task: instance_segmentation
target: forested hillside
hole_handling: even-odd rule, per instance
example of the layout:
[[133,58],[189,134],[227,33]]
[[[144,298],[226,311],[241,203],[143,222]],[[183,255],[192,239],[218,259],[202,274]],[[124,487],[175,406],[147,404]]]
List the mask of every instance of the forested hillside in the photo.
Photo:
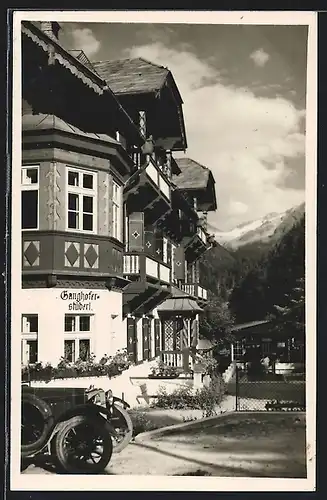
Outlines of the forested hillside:
[[260,259],[244,277],[234,288],[229,297],[229,303],[230,309],[237,322],[245,322],[264,318],[275,311],[274,305],[285,306],[292,291],[297,285],[300,279],[304,279],[305,267],[305,229],[304,216],[288,232],[283,235],[281,239],[270,251],[267,255]]
[[263,319],[272,314],[276,314],[276,305],[285,313],[299,297],[303,298],[299,314],[303,316],[304,299],[305,249],[305,217],[303,211],[292,211],[276,230],[273,238],[268,242],[255,242],[242,246],[235,250],[228,250],[220,245],[213,248],[205,254],[201,261],[201,272],[202,284],[211,292],[212,298],[210,307],[212,317],[214,309],[224,308],[224,315],[226,316],[225,304],[228,308],[230,316],[238,323]]

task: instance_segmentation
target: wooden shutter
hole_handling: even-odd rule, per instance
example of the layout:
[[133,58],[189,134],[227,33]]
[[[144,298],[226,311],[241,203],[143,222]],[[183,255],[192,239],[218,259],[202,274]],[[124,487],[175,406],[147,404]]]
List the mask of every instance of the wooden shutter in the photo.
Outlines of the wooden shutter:
[[137,212],[129,215],[128,234],[128,243],[129,241],[128,250],[131,251],[139,251],[137,252],[143,251],[144,245],[144,216],[143,212]]
[[147,318],[143,318],[142,321],[142,326],[143,354],[143,360],[147,360],[150,359],[150,352],[149,345],[150,347],[149,339],[150,335],[149,328],[149,319]]
[[172,245],[170,241],[168,239],[167,244],[167,263],[170,267],[172,263]]
[[157,230],[155,234],[155,257],[161,260],[163,260],[163,236],[162,232]]
[[198,260],[194,262],[194,277],[195,283],[199,283],[200,275],[200,271],[199,262]]
[[185,260],[184,247],[180,246],[179,246],[175,248],[174,255],[174,268],[173,270],[174,274],[174,278],[180,280],[185,280]]
[[144,231],[144,249],[145,251],[153,256],[155,256],[156,245],[154,229],[152,228],[146,228]]
[[155,345],[155,355],[156,357],[159,356],[160,352],[160,323],[161,323],[160,319],[156,319],[158,318],[154,319],[154,327]]
[[199,333],[199,326],[198,321],[197,319],[193,319],[191,325],[191,343],[192,347],[196,347],[198,343]]
[[136,362],[137,360],[137,337],[136,322],[134,318],[127,318],[127,353],[129,354],[131,361]]

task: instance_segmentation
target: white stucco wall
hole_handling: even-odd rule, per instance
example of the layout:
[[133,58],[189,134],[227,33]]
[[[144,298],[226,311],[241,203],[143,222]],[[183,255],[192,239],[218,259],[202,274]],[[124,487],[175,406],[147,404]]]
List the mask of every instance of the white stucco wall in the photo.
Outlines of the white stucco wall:
[[[91,351],[100,359],[104,354],[113,355],[119,349],[126,347],[126,320],[122,320],[122,296],[121,292],[99,289],[73,289],[51,288],[47,289],[23,289],[19,305],[21,314],[38,314],[38,361],[56,363],[64,353],[64,338],[75,335],[68,333],[64,334],[64,322],[65,314],[91,314],[91,333],[85,336],[91,338]],[[78,303],[86,307],[81,310],[76,310],[80,307]]]

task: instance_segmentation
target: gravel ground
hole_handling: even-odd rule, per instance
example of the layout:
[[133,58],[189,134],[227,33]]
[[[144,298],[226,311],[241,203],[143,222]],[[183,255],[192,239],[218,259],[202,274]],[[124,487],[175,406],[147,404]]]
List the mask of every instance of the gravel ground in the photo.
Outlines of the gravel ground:
[[[119,454],[113,456],[104,474],[115,475],[205,475],[227,477],[267,477],[306,478],[305,427],[305,418],[303,414],[287,413],[283,414],[267,413],[258,414],[244,413],[232,413],[221,418],[197,421],[183,429],[145,436],[140,435]],[[50,467],[38,464],[29,466],[23,473],[27,474],[50,474],[56,472]],[[181,420],[175,416],[175,420]]]

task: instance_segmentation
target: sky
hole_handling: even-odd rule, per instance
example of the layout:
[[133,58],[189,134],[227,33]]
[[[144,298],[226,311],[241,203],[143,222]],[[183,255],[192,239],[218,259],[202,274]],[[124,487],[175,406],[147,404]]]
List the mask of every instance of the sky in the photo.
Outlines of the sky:
[[209,215],[209,222],[219,230],[228,230],[241,223],[256,219],[272,212],[280,212],[299,204],[304,200],[305,180],[305,118],[307,26],[286,26],[158,24],[62,23],[61,41],[67,49],[82,49],[91,61],[115,59],[130,57],[141,57],[169,68],[172,73],[184,101],[183,108],[188,146],[187,152],[175,156],[187,156],[210,168],[216,181],[217,212]]

